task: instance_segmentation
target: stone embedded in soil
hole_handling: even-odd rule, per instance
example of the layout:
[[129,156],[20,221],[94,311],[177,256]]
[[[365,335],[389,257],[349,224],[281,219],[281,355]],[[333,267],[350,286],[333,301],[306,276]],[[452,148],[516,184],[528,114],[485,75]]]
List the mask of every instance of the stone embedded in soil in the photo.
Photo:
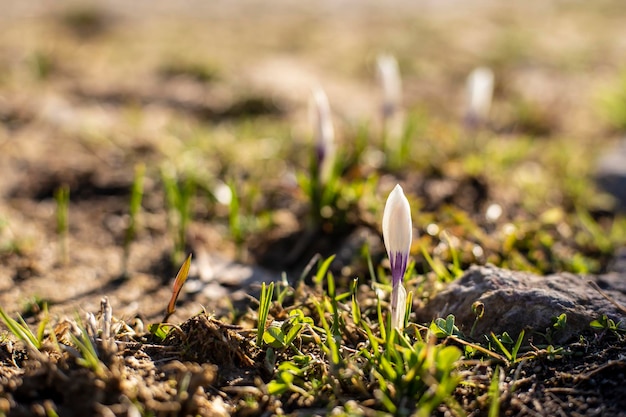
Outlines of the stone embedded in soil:
[[619,211],[626,211],[626,139],[623,139],[618,145],[613,148],[606,151],[598,160],[596,172],[596,181],[600,187],[615,198],[616,204],[615,208]]
[[280,274],[272,272],[261,267],[241,263],[229,260],[219,255],[200,250],[196,250],[190,273],[190,279],[184,291],[193,293],[202,292],[210,300],[217,300],[227,298],[233,301],[248,300],[248,294],[256,293],[263,282],[268,283],[280,280]]
[[489,265],[472,267],[458,280],[450,284],[417,312],[418,322],[426,322],[437,317],[445,317],[449,314],[454,314],[457,325],[465,335],[469,334],[475,319],[471,306],[476,301],[484,303],[485,310],[483,318],[477,322],[473,337],[491,333],[500,334],[506,331],[515,338],[522,329],[526,330],[527,339],[531,338],[536,343],[541,344],[547,341],[542,335],[553,326],[552,319],[563,313],[567,315],[566,328],[553,334],[551,342],[559,344],[577,339],[580,334],[590,330],[590,322],[605,314],[616,322],[625,317],[623,313],[588,283],[593,280],[605,293],[622,306],[626,306],[626,279],[624,275],[613,274],[598,276],[582,276],[566,273],[544,276],[538,276],[530,273],[506,270]]

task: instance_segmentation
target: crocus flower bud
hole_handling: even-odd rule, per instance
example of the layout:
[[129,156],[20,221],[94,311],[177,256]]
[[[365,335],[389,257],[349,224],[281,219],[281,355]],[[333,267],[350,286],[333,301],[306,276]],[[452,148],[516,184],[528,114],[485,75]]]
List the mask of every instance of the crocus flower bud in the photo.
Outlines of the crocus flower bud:
[[311,105],[311,116],[315,134],[315,143],[320,180],[321,183],[326,183],[330,176],[335,162],[336,147],[330,107],[327,96],[321,88],[317,88],[313,90]]
[[403,277],[406,271],[412,239],[412,224],[410,206],[401,186],[397,184],[388,197],[383,214],[383,236],[384,242],[390,261],[392,277],[392,293],[391,304],[392,326],[401,329],[403,325],[406,303],[406,292],[403,286]]
[[382,54],[377,59],[377,64],[378,76],[382,86],[383,97],[382,110],[384,120],[389,120],[393,115],[399,111],[402,99],[402,90],[401,79],[397,61],[392,55]]
[[467,107],[466,122],[471,127],[475,127],[487,121],[491,107],[494,85],[494,74],[491,69],[484,67],[480,67],[473,70],[467,78]]

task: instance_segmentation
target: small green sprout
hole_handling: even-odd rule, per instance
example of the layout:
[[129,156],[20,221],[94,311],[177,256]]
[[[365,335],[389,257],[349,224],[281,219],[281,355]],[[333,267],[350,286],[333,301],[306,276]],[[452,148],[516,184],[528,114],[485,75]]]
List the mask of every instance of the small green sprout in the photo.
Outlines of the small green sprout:
[[548,344],[552,344],[553,342],[554,335],[564,330],[566,326],[567,321],[567,317],[565,313],[563,313],[558,316],[552,318],[552,326],[547,328],[546,329],[545,333],[537,333],[542,336],[546,339]]
[[355,278],[351,283],[351,301],[352,317],[355,325],[359,325],[361,321],[361,311],[359,307],[357,298],[358,286],[358,278]]
[[491,382],[489,386],[488,394],[490,401],[489,409],[488,413],[488,417],[498,417],[500,414],[500,379],[501,369],[497,366],[492,377]]
[[603,314],[599,319],[593,320],[590,324],[592,329],[604,332],[610,332],[620,340],[622,340],[626,334],[626,326],[622,320],[616,322],[605,314]]
[[264,339],[264,334],[266,330],[266,325],[267,319],[271,305],[274,289],[274,283],[272,282],[267,286],[263,282],[261,292],[259,303],[258,321],[257,330],[256,345],[260,347]]
[[290,285],[288,281],[287,276],[284,271],[281,275],[281,280],[276,283],[276,288],[277,292],[276,297],[276,303],[282,306],[283,303],[286,297],[294,292],[293,288]]
[[124,247],[122,276],[128,276],[128,263],[130,255],[130,249],[132,242],[135,238],[138,227],[138,219],[142,204],[145,172],[145,164],[139,164],[135,166],[135,175],[131,189],[131,193],[129,205],[129,220],[124,239]]
[[[517,340],[515,342],[506,331],[500,337],[496,336],[492,331],[491,335],[491,339],[498,348],[505,356],[510,363],[515,363],[519,361],[518,354],[525,335],[525,331],[523,329],[518,336]],[[513,347],[511,349],[507,348],[506,345]]]
[[332,330],[325,317],[325,314],[327,310],[324,305],[325,303],[315,300],[314,301],[315,306],[320,317],[324,337],[320,345],[321,348],[330,359],[331,369],[336,371],[342,367],[343,363],[343,358],[340,349],[340,343],[341,339],[339,335]]
[[181,262],[183,258],[186,241],[186,234],[188,225],[191,219],[191,204],[195,191],[195,184],[189,177],[180,183],[175,173],[168,169],[161,169],[161,175],[165,190],[167,208],[168,212],[168,227],[169,231],[174,238],[174,249],[172,259],[173,263],[177,264]]
[[438,338],[443,338],[453,336],[463,336],[459,329],[455,324],[455,315],[449,314],[445,319],[441,318],[437,318],[430,323],[429,329],[432,333],[432,334]]
[[319,267],[317,272],[314,278],[313,277],[313,281],[320,289],[322,283],[327,275],[329,268],[334,259],[335,259],[336,255],[331,255],[331,256],[324,260]]
[[457,361],[461,359],[461,352],[456,346],[450,346],[438,345],[419,340],[412,344],[403,336],[399,332],[395,331],[399,341],[388,346],[382,352],[378,351],[369,352],[367,356],[372,366],[372,374],[379,382],[380,392],[378,397],[388,412],[396,414],[411,414],[411,409],[403,409],[410,404],[414,404],[417,416],[428,416],[444,401],[453,401],[450,395],[461,380],[456,372]]
[[105,365],[101,362],[95,342],[89,335],[86,329],[79,323],[77,326],[79,332],[78,336],[70,332],[70,336],[73,344],[81,355],[77,359],[78,364],[92,370],[97,375],[101,377],[104,375],[104,371]]
[[443,263],[440,259],[435,259],[429,254],[427,249],[425,246],[421,246],[421,252],[424,258],[431,269],[435,274],[440,282],[450,282],[454,280],[454,276],[451,272]]
[[27,346],[38,351],[42,349],[44,345],[44,339],[45,329],[48,323],[48,318],[41,321],[35,334],[33,332],[23,319],[21,315],[18,315],[18,320],[12,319],[0,306],[0,318],[12,334],[20,340]]
[[299,309],[294,309],[289,314],[289,318],[282,323],[274,322],[267,328],[263,336],[263,341],[268,345],[274,348],[286,348],[290,347],[300,354],[303,354],[293,344],[293,343],[306,326],[313,326],[313,319],[304,315],[303,311]]
[[472,338],[474,334],[475,330],[476,327],[478,323],[483,317],[485,312],[485,308],[484,303],[480,302],[481,301],[477,301],[473,303],[471,307],[472,311],[476,317],[472,326],[469,337]]
[[57,234],[59,238],[59,259],[61,264],[66,265],[69,263],[69,211],[70,191],[69,186],[63,185],[56,190],[54,195],[56,203]]

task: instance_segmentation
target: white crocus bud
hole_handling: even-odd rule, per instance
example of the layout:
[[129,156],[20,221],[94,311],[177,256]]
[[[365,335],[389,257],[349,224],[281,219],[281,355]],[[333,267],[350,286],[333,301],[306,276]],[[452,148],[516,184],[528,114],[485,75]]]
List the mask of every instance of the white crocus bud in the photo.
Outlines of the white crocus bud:
[[402,95],[402,89],[400,73],[397,61],[392,55],[383,54],[377,57],[377,66],[378,76],[382,86],[383,97],[382,110],[384,119],[388,120],[399,111],[401,105]]
[[398,153],[401,152],[401,143],[404,130],[404,117],[402,105],[402,85],[398,62],[392,55],[384,54],[377,57],[377,73],[382,89],[382,102],[381,106],[382,120],[382,147],[385,153],[392,152],[388,156],[391,161],[397,161]]
[[312,98],[310,106],[310,111],[315,137],[315,144],[317,156],[319,179],[322,184],[326,183],[330,177],[335,164],[336,146],[329,101],[325,92],[320,88],[315,88],[312,93]]
[[488,119],[492,101],[494,86],[494,74],[492,70],[486,67],[480,67],[473,70],[467,78],[467,109],[466,122],[471,126],[476,126],[480,124],[485,123]]
[[390,261],[392,276],[392,293],[391,304],[392,326],[401,329],[403,326],[406,302],[406,293],[402,282],[407,267],[412,239],[412,224],[410,206],[401,186],[397,184],[388,197],[385,207],[383,217],[383,236],[384,242]]

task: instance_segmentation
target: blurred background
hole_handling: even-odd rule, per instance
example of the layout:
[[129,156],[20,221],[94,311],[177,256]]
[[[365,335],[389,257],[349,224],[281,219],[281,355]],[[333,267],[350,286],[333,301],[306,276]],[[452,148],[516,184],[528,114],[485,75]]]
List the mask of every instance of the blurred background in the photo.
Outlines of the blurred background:
[[[403,78],[405,104],[408,108],[419,107],[438,117],[458,119],[464,110],[465,78],[474,67],[489,66],[496,74],[494,120],[501,129],[527,129],[532,133],[545,134],[557,131],[569,134],[596,135],[622,123],[607,102],[620,90],[626,37],[623,23],[626,7],[619,1],[582,2],[578,1],[532,1],[516,4],[493,1],[320,1],[310,5],[284,1],[267,2],[245,0],[234,3],[226,1],[150,2],[89,2],[83,1],[5,2],[1,16],[0,63],[3,101],[36,100],[30,111],[37,111],[51,95],[72,93],[69,99],[105,91],[144,98],[148,104],[163,105],[155,96],[226,107],[239,97],[264,95],[289,112],[303,104],[312,83],[324,85],[334,109],[343,117],[368,119],[376,105],[375,58],[382,52],[397,57]],[[107,104],[95,99],[88,104]]]
[[[623,209],[625,165],[620,139],[626,127],[626,3],[618,0],[585,1],[389,1],[359,0],[302,2],[242,0],[168,2],[160,1],[84,1],[0,2],[0,246],[3,302],[18,303],[28,294],[47,294],[52,283],[68,281],[64,302],[88,295],[96,307],[100,293],[117,289],[101,286],[119,276],[129,215],[130,192],[138,163],[146,165],[146,177],[141,219],[127,262],[139,292],[119,291],[120,304],[134,302],[128,311],[145,308],[135,303],[147,286],[166,299],[174,241],[167,183],[194,184],[189,227],[178,250],[213,253],[282,270],[298,235],[306,235],[307,198],[297,183],[299,174],[308,170],[313,132],[309,116],[311,88],[322,87],[327,93],[339,147],[345,150],[342,189],[321,230],[328,240],[319,247],[300,253],[303,264],[317,248],[326,255],[348,250],[347,268],[364,241],[369,241],[376,260],[383,259],[378,227],[384,197],[396,182],[403,183],[414,208],[414,223],[420,237],[413,251],[419,273],[431,270],[420,254],[420,247],[449,263],[455,244],[461,254],[461,267],[484,262],[542,273],[558,271],[601,272],[611,269],[626,234],[615,214]],[[401,76],[401,105],[408,121],[401,165],[386,164],[380,148],[382,92],[377,71],[380,55],[394,57]],[[468,75],[477,68],[486,69],[493,79],[488,110],[478,126],[468,126]],[[59,236],[54,193],[63,185],[70,187],[70,272],[59,267],[55,246]],[[341,269],[347,277],[360,269]],[[597,188],[596,177],[609,178]]]

